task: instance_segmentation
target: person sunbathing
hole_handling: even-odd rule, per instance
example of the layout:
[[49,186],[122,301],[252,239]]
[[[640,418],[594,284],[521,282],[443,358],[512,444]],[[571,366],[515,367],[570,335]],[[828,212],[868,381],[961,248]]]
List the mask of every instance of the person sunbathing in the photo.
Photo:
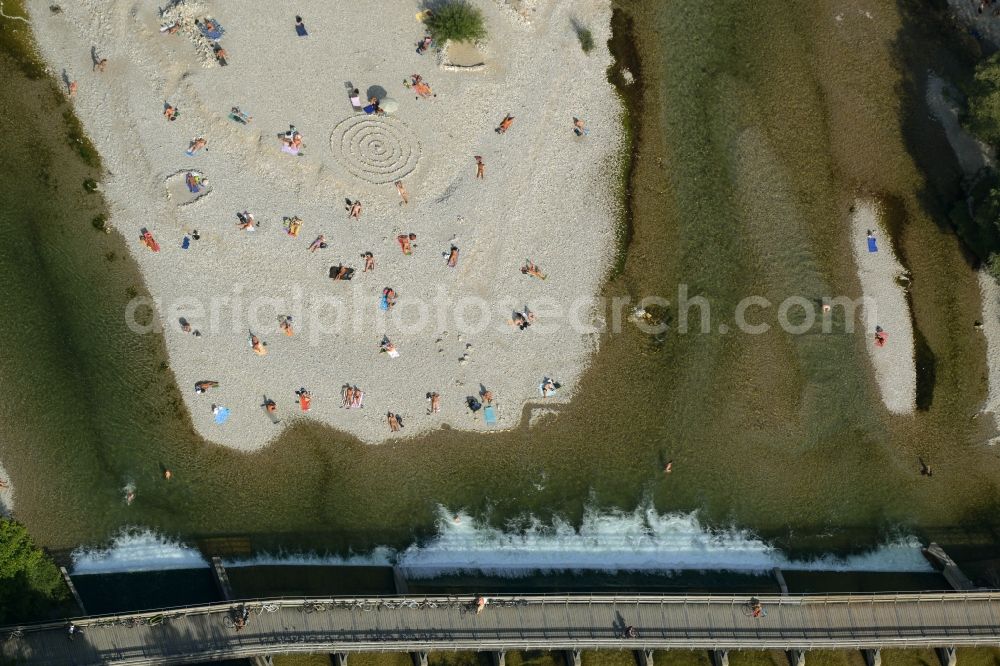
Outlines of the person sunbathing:
[[286,218],[285,229],[287,234],[293,237],[298,237],[302,224],[301,219],[297,217]]
[[402,181],[397,181],[394,183],[400,196],[402,200],[402,205],[408,204],[408,193]]
[[206,147],[207,143],[206,139],[202,137],[197,137],[190,142],[187,152],[188,155],[192,155],[196,154],[199,150]]
[[265,344],[254,334],[250,333],[250,341],[253,352],[259,356],[267,355],[267,349]]
[[237,225],[240,230],[251,231],[255,230],[255,219],[253,215],[246,211],[241,212],[243,213],[236,213],[239,221]]
[[312,242],[308,248],[309,252],[314,252],[318,249],[323,249],[327,247],[325,236],[321,234]]
[[447,262],[447,266],[451,268],[456,268],[459,255],[459,250],[456,246],[452,245],[448,257]]
[[427,393],[427,398],[430,404],[429,413],[436,413],[440,412],[440,396],[438,392]]
[[353,401],[355,389],[349,384],[343,387],[342,396],[342,408],[350,408],[352,401]]
[[411,242],[416,240],[417,236],[413,233],[408,234],[402,234],[397,237],[397,241],[400,245],[403,254],[408,256],[412,254],[412,246]]
[[424,37],[418,45],[416,52],[421,55],[429,49],[434,41],[430,35]]
[[294,334],[294,330],[292,324],[292,318],[289,314],[285,316],[279,316],[279,329],[283,331],[286,336],[292,337]]
[[219,383],[218,381],[208,380],[204,380],[195,383],[195,390],[196,394],[201,394],[206,393],[208,389],[218,387]]
[[267,413],[272,415],[276,414],[277,408],[276,404],[272,399],[267,399],[264,404],[265,409]]
[[364,260],[364,267],[363,272],[375,271],[375,261],[372,252],[365,252],[362,256]]
[[401,424],[397,415],[391,412],[388,412],[387,419],[391,432],[397,432],[401,429]]
[[555,392],[556,388],[555,382],[550,379],[546,378],[542,386],[542,395],[547,398]]
[[350,404],[350,408],[363,408],[363,404],[364,392],[355,385],[353,397]]
[[888,336],[880,326],[876,326],[875,339],[875,345],[878,347],[884,347],[887,341]]
[[234,120],[243,124],[249,124],[253,118],[240,110],[238,107],[231,107],[231,116]]
[[215,44],[213,48],[213,52],[220,66],[227,66],[227,52],[219,44]]
[[359,219],[362,211],[362,206],[360,200],[355,200],[348,209],[349,214],[349,218]]
[[311,408],[311,393],[303,387],[296,392],[301,411],[308,412]]
[[428,84],[422,81],[415,81],[413,87],[414,91],[416,92],[419,97],[429,98],[433,95],[432,91]]
[[391,309],[396,303],[396,292],[391,288],[387,287],[383,290],[383,294],[387,307],[387,309]]
[[172,121],[176,119],[177,115],[177,110],[173,105],[167,104],[164,109],[164,115],[167,120]]
[[337,270],[331,269],[331,278],[334,280],[345,280],[349,278],[354,270],[344,265],[339,265],[341,266],[335,267]]
[[512,124],[514,120],[513,116],[508,113],[497,128],[496,132],[500,134],[505,134]]
[[544,280],[548,277],[530,260],[526,260],[526,265],[521,268],[521,273]]

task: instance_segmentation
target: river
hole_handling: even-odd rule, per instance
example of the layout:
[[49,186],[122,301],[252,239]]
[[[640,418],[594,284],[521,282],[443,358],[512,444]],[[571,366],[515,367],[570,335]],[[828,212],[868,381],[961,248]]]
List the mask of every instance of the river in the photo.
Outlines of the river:
[[[85,192],[82,181],[103,175],[83,162],[68,137],[67,104],[50,78],[32,78],[2,55],[0,198],[0,271],[6,287],[0,310],[1,458],[17,489],[17,514],[40,543],[57,551],[102,543],[133,525],[233,556],[282,550],[367,553],[379,545],[400,549],[443,532],[440,517],[459,514],[482,530],[561,532],[600,519],[613,536],[640,516],[640,532],[655,533],[661,521],[673,521],[690,547],[741,534],[784,549],[786,557],[865,550],[909,536],[961,544],[996,538],[1000,453],[985,446],[991,426],[975,417],[985,396],[985,346],[971,324],[980,315],[977,282],[954,237],[936,224],[958,171],[944,159],[927,166],[941,144],[940,129],[924,117],[921,73],[933,61],[939,73],[962,72],[969,62],[933,9],[906,0],[873,8],[829,2],[650,2],[623,3],[617,20],[638,47],[642,93],[632,186],[632,230],[622,272],[606,286],[606,296],[677,295],[679,285],[706,297],[720,316],[708,334],[648,336],[631,325],[604,340],[572,403],[535,427],[484,437],[445,429],[424,437],[369,447],[322,426],[295,425],[265,450],[248,456],[214,446],[195,435],[167,362],[162,339],[128,332],[123,317],[126,302],[146,288],[120,237],[95,230],[93,219],[104,211],[99,195]],[[859,293],[847,235],[847,207],[858,193],[881,197],[893,210],[894,240],[911,273],[914,322],[925,343],[921,357],[922,411],[894,418],[881,405],[860,333],[794,336],[776,330],[755,336],[719,333],[742,297]],[[591,539],[611,565],[630,547]],[[676,538],[651,555],[669,569]],[[918,456],[933,462],[933,479],[918,475]],[[122,487],[136,486],[136,501],[126,507]]]

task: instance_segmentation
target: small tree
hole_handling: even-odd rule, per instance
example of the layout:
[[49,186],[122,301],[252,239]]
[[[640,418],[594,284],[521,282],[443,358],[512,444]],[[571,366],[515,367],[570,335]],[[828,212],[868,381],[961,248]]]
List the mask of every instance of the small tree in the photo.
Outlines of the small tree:
[[425,19],[425,25],[435,41],[442,43],[448,40],[462,42],[474,41],[482,39],[487,36],[481,11],[464,0],[446,0],[434,5]]
[[984,141],[993,145],[1000,144],[1000,51],[977,65],[974,78],[967,92],[968,108],[964,123],[969,130]]

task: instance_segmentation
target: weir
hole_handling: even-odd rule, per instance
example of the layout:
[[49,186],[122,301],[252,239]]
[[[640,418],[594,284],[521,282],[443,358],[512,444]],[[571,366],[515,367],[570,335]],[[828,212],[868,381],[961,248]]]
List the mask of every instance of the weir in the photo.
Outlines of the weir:
[[[652,650],[714,650],[714,663],[726,663],[728,650],[786,650],[796,664],[804,664],[808,650],[868,650],[877,658],[879,648],[936,647],[946,663],[954,664],[955,647],[1000,646],[1000,592],[942,592],[907,594],[771,595],[757,597],[767,613],[755,617],[747,595],[544,595],[491,597],[486,609],[477,615],[472,597],[290,598],[220,603],[112,616],[96,616],[71,619],[81,632],[75,640],[66,640],[66,621],[0,629],[0,661],[55,666],[181,664],[224,659],[256,659],[269,654],[335,653],[343,664],[351,652],[410,652],[419,661],[432,651],[482,651],[494,653],[501,664],[504,650],[563,651],[574,657],[582,650],[629,650],[652,659]],[[233,611],[245,606],[250,615],[245,627],[237,633],[232,624]],[[636,629],[634,637],[622,638],[622,622]]]

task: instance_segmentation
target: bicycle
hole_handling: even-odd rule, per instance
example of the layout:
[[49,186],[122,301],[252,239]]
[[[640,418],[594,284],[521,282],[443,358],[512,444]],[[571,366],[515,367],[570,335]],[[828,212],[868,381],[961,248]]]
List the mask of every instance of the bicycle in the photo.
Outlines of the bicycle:
[[250,615],[249,609],[245,605],[232,608],[223,616],[223,623],[227,628],[232,629],[238,632],[245,627]]
[[316,612],[322,612],[326,610],[324,605],[320,603],[308,602],[302,605],[302,611],[308,614]]
[[742,614],[747,617],[756,618],[766,617],[767,612],[756,598],[752,598],[740,607]]

